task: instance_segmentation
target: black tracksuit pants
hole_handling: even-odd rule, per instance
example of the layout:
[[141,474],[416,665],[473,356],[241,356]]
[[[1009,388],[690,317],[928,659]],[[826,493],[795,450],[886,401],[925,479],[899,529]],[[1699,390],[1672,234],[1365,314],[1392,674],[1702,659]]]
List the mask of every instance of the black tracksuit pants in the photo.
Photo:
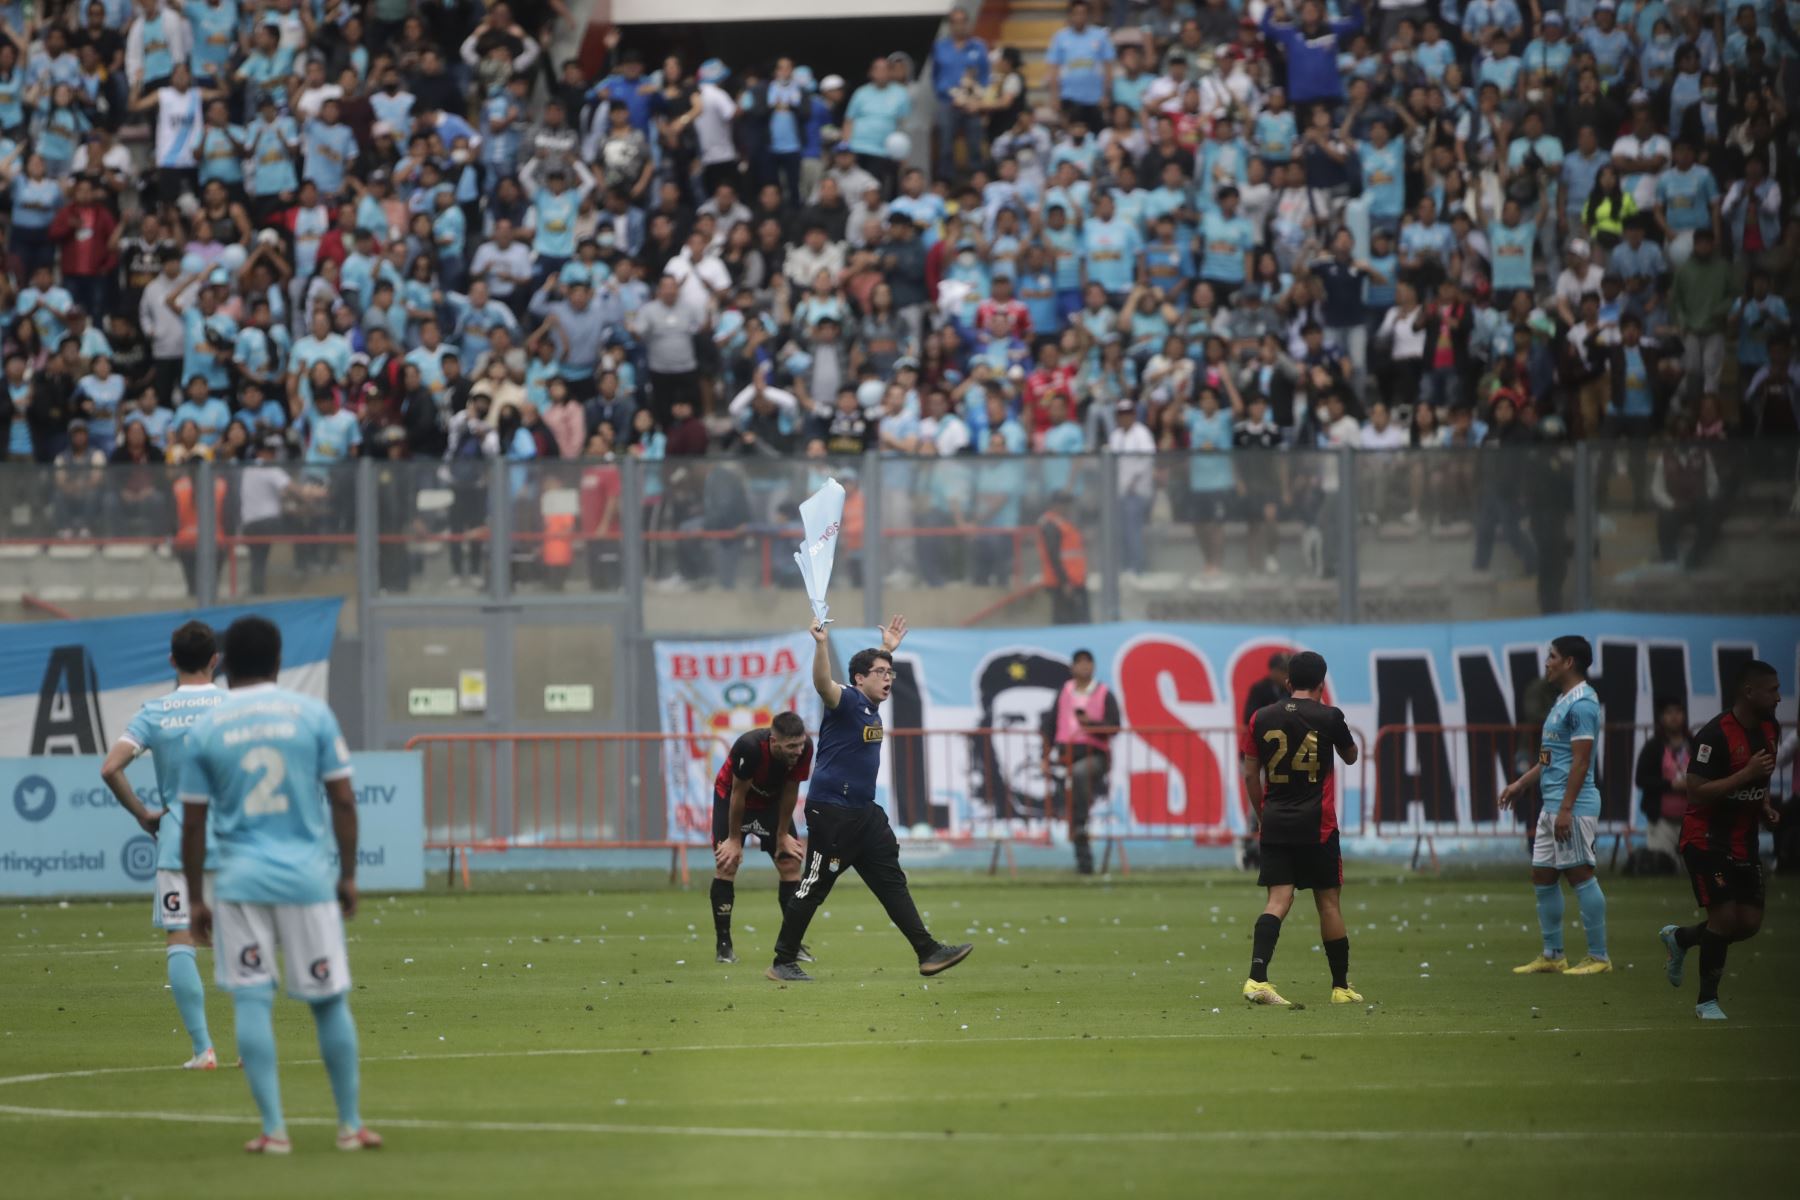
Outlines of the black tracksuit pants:
[[853,807],[834,804],[808,803],[805,811],[808,837],[800,886],[788,903],[775,950],[776,962],[794,962],[812,917],[825,900],[842,871],[855,868],[922,961],[938,944],[925,927],[907,887],[907,879],[899,864],[899,847],[884,809],[877,804]]

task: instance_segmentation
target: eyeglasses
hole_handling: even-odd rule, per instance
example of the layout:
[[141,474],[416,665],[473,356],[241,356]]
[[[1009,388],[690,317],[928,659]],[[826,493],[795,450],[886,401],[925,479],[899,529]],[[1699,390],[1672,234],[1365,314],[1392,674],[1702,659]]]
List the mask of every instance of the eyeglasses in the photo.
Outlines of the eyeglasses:
[[879,678],[892,678],[896,675],[893,670],[885,668],[871,669],[867,674]]

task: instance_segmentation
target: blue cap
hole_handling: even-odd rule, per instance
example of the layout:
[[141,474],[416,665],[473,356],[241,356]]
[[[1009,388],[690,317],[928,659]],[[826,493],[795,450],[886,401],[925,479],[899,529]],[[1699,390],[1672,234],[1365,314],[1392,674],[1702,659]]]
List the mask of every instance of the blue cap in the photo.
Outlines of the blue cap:
[[698,77],[701,83],[717,84],[729,76],[729,70],[723,62],[716,58],[710,58],[701,64],[698,70]]

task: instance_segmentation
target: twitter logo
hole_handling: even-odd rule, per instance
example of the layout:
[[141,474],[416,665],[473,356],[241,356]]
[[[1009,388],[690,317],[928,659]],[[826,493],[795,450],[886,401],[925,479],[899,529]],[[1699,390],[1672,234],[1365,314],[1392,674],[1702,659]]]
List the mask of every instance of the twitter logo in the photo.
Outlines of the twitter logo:
[[25,821],[35,822],[46,819],[52,812],[56,803],[56,792],[50,781],[40,775],[30,775],[21,779],[15,787],[13,801],[16,810]]

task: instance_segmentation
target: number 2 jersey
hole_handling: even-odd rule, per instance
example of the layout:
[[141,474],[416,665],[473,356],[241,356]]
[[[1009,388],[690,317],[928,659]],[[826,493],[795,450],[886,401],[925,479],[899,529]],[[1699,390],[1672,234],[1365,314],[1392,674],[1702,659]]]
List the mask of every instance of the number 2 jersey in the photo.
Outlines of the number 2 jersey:
[[218,842],[218,866],[215,888],[218,899],[237,903],[303,905],[333,901],[338,871],[334,861],[335,843],[323,784],[352,775],[349,752],[334,715],[322,701],[269,684],[230,690],[226,699],[191,726],[179,790],[183,803],[210,804],[209,825]]
[[714,790],[716,801],[729,804],[734,778],[747,781],[745,812],[770,810],[777,807],[782,790],[787,783],[805,782],[810,777],[814,749],[812,739],[808,738],[800,755],[790,765],[777,761],[769,749],[771,731],[765,728],[747,732],[738,738],[716,777]]
[[1241,735],[1240,752],[1244,759],[1256,759],[1264,770],[1265,798],[1261,821],[1261,841],[1276,843],[1324,843],[1338,829],[1333,777],[1335,751],[1355,746],[1341,709],[1307,698],[1285,698],[1255,711]]
[[[1689,801],[1683,820],[1680,848],[1695,846],[1740,862],[1759,862],[1759,830],[1763,807],[1769,797],[1768,779],[1739,788],[1707,805]],[[1732,712],[1726,710],[1696,733],[1687,773],[1708,781],[1723,779],[1740,771],[1759,750],[1775,754],[1781,737],[1778,724],[1772,720],[1762,721],[1760,727],[1743,725]]]

